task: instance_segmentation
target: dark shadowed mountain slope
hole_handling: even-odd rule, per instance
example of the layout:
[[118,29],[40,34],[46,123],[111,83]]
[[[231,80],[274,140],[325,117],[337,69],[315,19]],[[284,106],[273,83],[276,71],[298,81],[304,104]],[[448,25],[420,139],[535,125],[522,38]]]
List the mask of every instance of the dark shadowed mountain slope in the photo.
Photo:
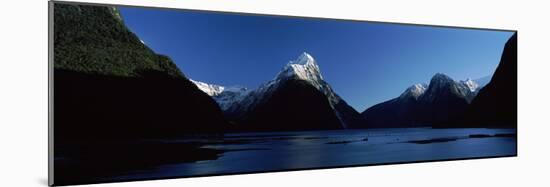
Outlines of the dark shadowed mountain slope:
[[462,117],[468,105],[468,91],[461,88],[459,84],[449,77],[443,74],[437,74],[430,80],[430,85],[423,95],[419,99],[419,106],[421,113],[418,115],[419,119],[419,123],[426,124],[431,124],[432,127],[448,127],[450,123],[454,122]]
[[168,57],[156,54],[146,46],[131,32],[127,29],[116,8],[104,6],[69,5],[56,3],[54,10],[54,118],[55,143],[62,143],[66,140],[101,139],[124,139],[166,137],[172,137],[193,132],[212,132],[222,129],[225,123],[220,109],[210,97],[202,92],[186,78]]
[[472,102],[466,116],[466,123],[478,127],[517,127],[517,32],[506,42],[500,62],[489,84],[479,91],[478,95]]
[[419,103],[418,98],[423,94],[426,89],[426,86],[421,84],[417,84],[410,87],[400,96],[396,98],[390,100],[373,106],[368,108],[361,114],[365,121],[365,126],[369,128],[398,128],[409,127],[422,126],[418,122],[417,116],[420,114],[419,107]]
[[301,130],[318,130],[341,129],[342,126],[325,95],[307,82],[302,80],[295,79],[291,79],[280,84],[278,88],[267,96],[255,106],[253,110],[249,111],[242,121],[241,125],[243,129],[253,131],[278,131]]

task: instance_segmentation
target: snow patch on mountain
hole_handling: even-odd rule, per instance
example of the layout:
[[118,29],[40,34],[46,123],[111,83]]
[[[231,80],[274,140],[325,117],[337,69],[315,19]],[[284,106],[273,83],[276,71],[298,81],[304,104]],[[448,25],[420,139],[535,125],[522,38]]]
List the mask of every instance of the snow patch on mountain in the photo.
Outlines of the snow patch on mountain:
[[306,52],[304,52],[295,60],[290,61],[278,74],[272,82],[276,83],[285,81],[283,80],[294,78],[307,81],[313,86],[325,94],[333,105],[340,101],[340,99],[334,92],[330,86],[324,80],[319,67],[315,59],[311,55]]
[[323,80],[319,67],[315,61],[315,60],[309,53],[303,52],[296,60],[290,61],[276,77],[276,79],[282,79],[295,77],[304,80],[309,81],[314,84],[319,84],[320,81]]
[[225,89],[222,93],[217,96],[213,97],[219,105],[222,110],[228,110],[234,105],[243,101],[250,92],[251,91],[246,88],[242,87],[232,87]]
[[400,96],[400,98],[406,98],[411,97],[415,99],[418,99],[420,96],[424,94],[424,93],[427,89],[427,85],[425,84],[413,84],[415,85],[411,86],[404,91]]
[[471,92],[476,92],[474,91],[478,90],[479,86],[476,82],[468,78],[469,79],[459,81],[460,84],[464,86]]
[[219,85],[211,84],[206,83],[190,79],[188,79],[192,82],[202,91],[209,95],[210,96],[216,96],[223,92],[225,88],[225,87]]
[[242,101],[245,97],[251,91],[246,88],[239,86],[226,87],[214,84],[210,84],[190,79],[199,89],[213,98],[218,104],[223,111],[227,110],[233,105]]

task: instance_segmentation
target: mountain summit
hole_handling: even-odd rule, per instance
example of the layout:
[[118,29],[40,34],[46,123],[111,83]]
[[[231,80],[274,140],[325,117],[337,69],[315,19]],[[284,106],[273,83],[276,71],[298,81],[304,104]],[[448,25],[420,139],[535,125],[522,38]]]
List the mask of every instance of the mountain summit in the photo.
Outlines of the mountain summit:
[[316,62],[314,58],[309,54],[304,51],[296,60],[290,61],[276,77],[276,79],[297,78],[302,80],[306,80],[315,85],[319,85],[323,78],[320,71],[319,67]]
[[[289,61],[273,79],[261,85],[256,89],[239,92],[229,93],[225,91],[217,94],[215,85],[208,86],[195,80],[196,85],[215,99],[224,111],[227,118],[238,123],[247,124],[249,129],[258,130],[305,130],[350,128],[359,127],[361,118],[358,112],[351,107],[341,98],[336,94],[328,83],[324,81],[319,66],[316,61],[310,54],[303,52],[297,59]],[[305,120],[306,116],[310,116],[314,119],[321,115],[324,120]],[[260,127],[254,127],[250,125],[269,124],[279,126],[277,127],[271,127],[267,125]],[[280,126],[284,123],[286,127]]]

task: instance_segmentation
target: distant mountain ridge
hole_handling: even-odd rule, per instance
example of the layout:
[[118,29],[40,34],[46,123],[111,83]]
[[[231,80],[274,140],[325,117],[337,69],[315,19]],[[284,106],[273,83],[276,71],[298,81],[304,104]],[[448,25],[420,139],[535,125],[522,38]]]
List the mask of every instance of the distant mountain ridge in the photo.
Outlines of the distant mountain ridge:
[[416,84],[409,87],[398,97],[382,103],[373,106],[360,113],[365,120],[365,128],[379,128],[402,127],[436,126],[450,122],[457,119],[463,114],[471,100],[476,96],[478,92],[484,85],[479,84],[473,80],[469,79],[457,81],[442,73],[437,73],[432,78],[429,84]]

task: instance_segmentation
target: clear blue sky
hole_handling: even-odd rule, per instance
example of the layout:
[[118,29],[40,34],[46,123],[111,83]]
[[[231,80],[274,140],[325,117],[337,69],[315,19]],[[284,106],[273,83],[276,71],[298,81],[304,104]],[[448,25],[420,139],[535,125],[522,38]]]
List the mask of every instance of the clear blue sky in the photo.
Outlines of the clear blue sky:
[[186,76],[192,79],[226,86],[237,85],[254,88],[264,82],[272,79],[288,61],[293,60],[303,52],[307,52],[315,58],[325,79],[341,97],[359,112],[375,104],[397,97],[409,86],[416,83],[427,83],[436,72],[444,73],[457,80],[482,77],[492,75],[499,62],[504,43],[514,33],[508,32],[390,24],[363,22],[281,17],[183,11],[179,10],[153,9],[121,7],[122,16],[127,26],[156,52],[170,56]]

